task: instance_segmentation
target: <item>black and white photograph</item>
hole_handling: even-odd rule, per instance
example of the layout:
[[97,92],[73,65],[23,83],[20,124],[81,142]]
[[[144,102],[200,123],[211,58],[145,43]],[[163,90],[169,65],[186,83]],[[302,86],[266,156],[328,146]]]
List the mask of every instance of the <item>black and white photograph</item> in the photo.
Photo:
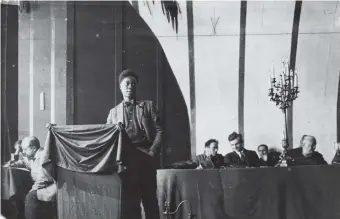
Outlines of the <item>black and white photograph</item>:
[[340,219],[340,0],[161,0],[81,1],[1,0],[1,108],[0,138],[1,142],[1,219]]

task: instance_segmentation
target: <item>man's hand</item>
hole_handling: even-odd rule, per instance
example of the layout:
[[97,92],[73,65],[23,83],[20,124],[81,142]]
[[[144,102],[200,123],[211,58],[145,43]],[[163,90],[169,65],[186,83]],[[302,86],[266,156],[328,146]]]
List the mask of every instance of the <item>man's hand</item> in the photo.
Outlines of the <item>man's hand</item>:
[[154,157],[155,155],[155,153],[151,150],[149,150],[148,153],[151,157]]
[[203,169],[203,166],[202,168],[201,164],[195,169]]
[[13,160],[11,160],[7,162],[8,163],[4,165],[7,167],[14,167],[15,165],[15,161]]

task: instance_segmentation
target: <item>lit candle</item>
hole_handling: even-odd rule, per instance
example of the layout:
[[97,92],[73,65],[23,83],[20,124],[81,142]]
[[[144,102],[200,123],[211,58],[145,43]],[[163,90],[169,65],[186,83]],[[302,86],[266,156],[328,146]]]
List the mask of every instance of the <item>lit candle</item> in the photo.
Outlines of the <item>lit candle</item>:
[[270,78],[269,83],[270,81],[270,87],[271,89],[273,85],[272,84],[272,78],[270,76],[269,80]]
[[286,117],[284,114],[283,119],[283,134],[285,140],[287,136],[286,135]]
[[275,78],[275,69],[274,62],[273,60],[272,67],[272,77]]
[[293,86],[294,85],[293,82],[293,76],[294,74],[292,69],[290,69],[289,74],[288,80],[289,82],[289,86]]
[[298,72],[299,71],[295,70],[294,79],[294,86],[297,87],[298,87]]
[[284,127],[283,134],[285,140],[286,138],[285,125],[284,123]]
[[292,77],[293,75],[293,71],[294,70],[290,69],[289,76]]

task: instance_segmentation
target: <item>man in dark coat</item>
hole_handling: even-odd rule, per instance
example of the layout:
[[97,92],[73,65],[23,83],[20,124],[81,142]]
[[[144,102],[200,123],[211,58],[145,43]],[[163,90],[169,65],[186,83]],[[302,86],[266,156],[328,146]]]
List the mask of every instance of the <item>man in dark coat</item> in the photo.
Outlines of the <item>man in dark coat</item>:
[[288,150],[286,155],[287,157],[287,162],[288,166],[293,166],[312,165],[322,165],[327,164],[323,157],[319,152],[315,151],[317,142],[315,137],[310,135],[303,135],[303,136],[300,141],[300,147],[294,149]]
[[244,148],[243,139],[242,135],[235,132],[233,132],[233,133],[229,135],[228,139],[231,146],[233,150],[233,152],[227,154],[224,158],[224,162],[227,167],[236,167],[240,168],[251,167],[259,167],[260,165],[259,159],[255,151],[248,150]]
[[258,150],[260,165],[261,167],[266,166],[275,166],[279,161],[280,157],[280,153],[275,151],[269,152],[269,149],[267,145],[263,144],[262,144],[258,146]]
[[218,151],[218,146],[219,142],[215,139],[209,139],[205,144],[205,150],[203,154],[198,155],[194,158],[194,162],[197,164],[197,168],[200,169],[218,169],[224,166],[224,159],[222,155],[217,153]]

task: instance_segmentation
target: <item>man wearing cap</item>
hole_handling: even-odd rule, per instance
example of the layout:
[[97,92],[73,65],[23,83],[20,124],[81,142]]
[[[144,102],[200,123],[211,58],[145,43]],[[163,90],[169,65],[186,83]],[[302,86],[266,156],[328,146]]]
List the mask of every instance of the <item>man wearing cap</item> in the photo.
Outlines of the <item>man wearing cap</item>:
[[123,218],[141,218],[140,201],[142,201],[146,219],[160,219],[157,197],[157,191],[156,166],[154,156],[158,153],[161,146],[163,131],[158,113],[156,107],[152,101],[144,100],[136,101],[136,87],[138,83],[138,76],[131,70],[127,69],[122,72],[119,77],[119,83],[123,98],[123,101],[114,108],[110,110],[107,120],[107,124],[116,124],[120,123],[124,124],[125,129],[134,146],[137,150],[138,156],[134,157],[134,167],[123,181],[123,192],[127,197],[127,203],[123,203],[123,214],[129,213]]

